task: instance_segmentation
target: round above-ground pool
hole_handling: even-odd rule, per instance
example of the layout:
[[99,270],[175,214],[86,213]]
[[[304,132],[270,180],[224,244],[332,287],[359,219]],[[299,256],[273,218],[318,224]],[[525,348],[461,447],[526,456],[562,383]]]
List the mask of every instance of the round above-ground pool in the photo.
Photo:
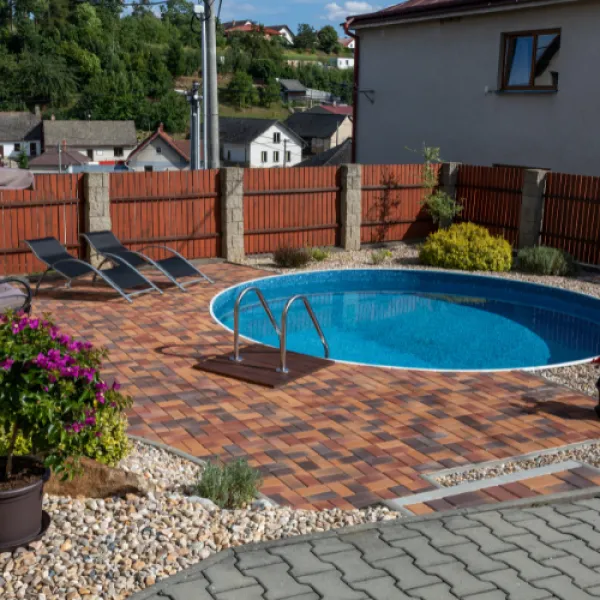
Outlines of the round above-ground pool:
[[[352,269],[309,272],[269,277],[243,283],[223,291],[211,303],[212,316],[222,325],[232,330],[235,299],[243,289],[253,286],[260,287],[279,324],[284,305],[292,295],[307,294],[330,346],[330,357],[335,360],[373,365],[436,370],[484,370],[529,369],[583,362],[600,355],[600,301],[593,297],[556,288],[500,278],[429,270]],[[279,346],[278,338],[255,293],[248,293],[241,303],[240,330],[243,337],[272,346]],[[290,311],[288,321],[288,350],[323,357],[323,347],[303,304],[297,301]]]

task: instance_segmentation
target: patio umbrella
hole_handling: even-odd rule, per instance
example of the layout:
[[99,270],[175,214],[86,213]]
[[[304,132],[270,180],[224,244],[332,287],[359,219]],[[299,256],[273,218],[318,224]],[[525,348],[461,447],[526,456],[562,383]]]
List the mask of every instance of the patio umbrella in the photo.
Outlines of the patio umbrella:
[[4,168],[0,167],[0,191],[19,189],[34,189],[34,174],[27,170]]

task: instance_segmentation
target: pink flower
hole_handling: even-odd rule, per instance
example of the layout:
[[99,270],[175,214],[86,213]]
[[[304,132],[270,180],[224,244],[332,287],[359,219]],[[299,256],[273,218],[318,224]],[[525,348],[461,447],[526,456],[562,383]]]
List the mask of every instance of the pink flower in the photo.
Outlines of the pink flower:
[[14,363],[15,361],[12,359],[8,358],[1,362],[0,363],[0,369],[7,371],[9,371]]
[[117,391],[121,389],[121,384],[116,380],[115,380],[112,385],[112,389],[113,391]]

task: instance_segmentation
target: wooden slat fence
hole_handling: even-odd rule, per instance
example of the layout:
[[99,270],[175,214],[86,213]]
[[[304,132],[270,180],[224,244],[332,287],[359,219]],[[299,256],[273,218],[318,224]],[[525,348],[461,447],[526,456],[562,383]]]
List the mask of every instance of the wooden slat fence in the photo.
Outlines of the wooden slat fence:
[[517,244],[524,173],[523,169],[510,167],[489,167],[465,165],[460,165],[458,173],[456,196],[462,203],[464,207],[459,219],[479,224],[489,229],[492,234],[502,236],[515,246]]
[[362,210],[361,243],[371,243],[407,240],[424,238],[433,230],[433,223],[421,204],[426,191],[422,188],[422,165],[365,165],[362,169]]
[[542,244],[560,248],[570,253],[578,261],[589,264],[600,265],[600,177],[589,177],[549,172],[546,181],[544,217],[542,225],[541,240]]
[[43,271],[45,267],[28,249],[23,240],[54,236],[77,257],[84,256],[84,252],[79,234],[82,230],[83,210],[82,175],[65,175],[35,175],[35,191],[12,190],[0,192],[0,274],[30,274]]
[[[151,173],[115,173],[110,175],[110,200],[113,232],[134,251],[151,244],[169,245],[189,259],[220,257],[221,218],[220,213],[219,170],[202,171],[170,171]],[[154,258],[163,258],[167,256],[162,250],[153,249],[148,253]]]
[[268,253],[284,246],[298,247],[309,246],[334,246],[339,243],[340,223],[340,190],[336,167],[326,167],[316,168],[304,167],[285,169],[246,169],[244,175],[244,214],[245,248],[247,254]]

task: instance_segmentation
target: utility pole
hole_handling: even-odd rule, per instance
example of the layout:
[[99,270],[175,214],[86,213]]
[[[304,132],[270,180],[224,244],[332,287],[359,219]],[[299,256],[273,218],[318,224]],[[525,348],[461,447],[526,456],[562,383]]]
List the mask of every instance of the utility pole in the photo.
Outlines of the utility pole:
[[194,81],[191,92],[187,95],[191,108],[191,129],[190,133],[191,151],[191,170],[196,170],[200,169],[200,106],[199,83]]
[[216,169],[220,167],[220,147],[219,124],[218,88],[217,71],[216,36],[216,27],[215,0],[204,0],[206,27],[206,44],[207,78],[208,92],[205,100],[208,104],[209,119],[207,124],[208,136],[208,141],[207,164],[208,168]]

